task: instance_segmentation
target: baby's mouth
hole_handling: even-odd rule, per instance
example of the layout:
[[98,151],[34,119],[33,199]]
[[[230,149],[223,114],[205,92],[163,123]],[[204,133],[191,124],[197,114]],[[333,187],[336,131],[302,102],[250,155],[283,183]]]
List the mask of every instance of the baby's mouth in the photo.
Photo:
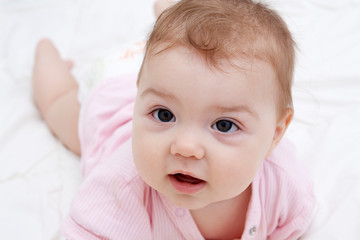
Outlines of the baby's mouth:
[[200,191],[205,187],[207,182],[203,180],[190,175],[185,173],[176,172],[172,174],[169,174],[169,179],[171,183],[171,184],[176,191],[183,194],[194,194]]
[[192,185],[198,184],[203,182],[205,181],[194,177],[192,177],[192,176],[180,173],[177,173],[172,175],[176,180],[180,182],[185,183],[194,184]]

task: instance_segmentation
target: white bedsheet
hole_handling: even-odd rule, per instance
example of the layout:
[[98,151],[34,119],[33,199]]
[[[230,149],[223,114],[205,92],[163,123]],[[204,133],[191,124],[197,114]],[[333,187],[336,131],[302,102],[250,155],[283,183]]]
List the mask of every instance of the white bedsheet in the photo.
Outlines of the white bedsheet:
[[[152,0],[135,0],[129,1],[107,0],[65,0],[61,1],[49,0],[28,1],[24,0],[0,0],[0,239],[62,239],[59,232],[59,226],[69,207],[71,199],[81,180],[78,158],[63,147],[50,133],[41,119],[33,103],[31,89],[31,71],[36,42],[43,37],[50,37],[58,47],[62,56],[75,60],[75,73],[80,76],[96,60],[105,56],[110,48],[114,48],[126,42],[146,36],[154,20],[152,13]],[[269,4],[278,9],[288,23],[298,43],[299,49],[294,88],[295,117],[287,135],[297,146],[299,159],[306,163],[314,180],[318,203],[310,230],[303,238],[307,240],[332,239],[360,239],[360,0],[303,0],[268,0]]]

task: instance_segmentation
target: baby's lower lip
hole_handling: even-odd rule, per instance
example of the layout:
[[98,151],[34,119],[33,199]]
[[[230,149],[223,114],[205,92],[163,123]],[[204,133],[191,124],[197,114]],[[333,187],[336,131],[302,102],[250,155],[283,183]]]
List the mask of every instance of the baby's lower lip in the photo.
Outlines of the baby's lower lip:
[[169,177],[171,183],[175,190],[181,193],[188,194],[194,194],[198,192],[204,188],[206,184],[206,181],[189,176],[181,174],[170,174]]

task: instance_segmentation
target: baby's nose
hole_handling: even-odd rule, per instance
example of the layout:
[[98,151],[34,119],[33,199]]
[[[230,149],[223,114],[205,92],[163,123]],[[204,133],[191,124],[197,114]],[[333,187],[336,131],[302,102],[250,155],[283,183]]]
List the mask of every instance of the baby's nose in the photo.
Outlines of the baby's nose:
[[205,151],[202,140],[200,135],[193,131],[189,130],[178,132],[171,145],[171,154],[175,155],[179,155],[188,158],[202,159],[205,155]]

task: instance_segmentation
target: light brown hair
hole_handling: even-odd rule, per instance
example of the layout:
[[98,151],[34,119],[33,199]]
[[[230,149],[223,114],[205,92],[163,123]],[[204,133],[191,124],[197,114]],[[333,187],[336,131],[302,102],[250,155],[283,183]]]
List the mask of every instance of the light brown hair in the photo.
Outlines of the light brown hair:
[[[154,54],[157,54],[170,48],[180,45],[194,49],[203,56],[209,65],[218,68],[220,67],[220,63],[226,60],[230,63],[232,59],[236,59],[236,57],[246,57],[260,59],[272,65],[278,79],[277,94],[279,101],[279,112],[283,113],[286,108],[292,108],[292,97],[291,90],[293,78],[295,55],[295,44],[289,31],[286,24],[278,14],[262,3],[256,2],[249,0],[183,0],[164,11],[157,20],[147,42],[145,55],[143,63]],[[141,68],[138,78],[141,78]]]

